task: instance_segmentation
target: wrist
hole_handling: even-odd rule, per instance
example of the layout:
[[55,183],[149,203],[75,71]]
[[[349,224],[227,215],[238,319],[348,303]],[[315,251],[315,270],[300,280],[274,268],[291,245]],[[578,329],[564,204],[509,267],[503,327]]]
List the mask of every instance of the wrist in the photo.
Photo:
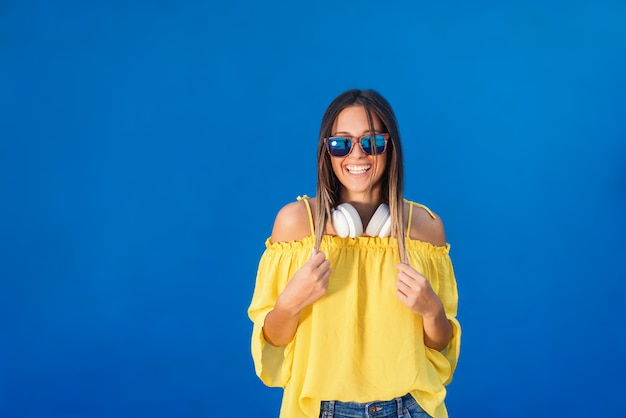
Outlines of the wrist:
[[275,315],[279,318],[286,321],[293,320],[297,320],[299,317],[300,310],[294,307],[287,306],[278,299],[276,304],[273,310]]
[[430,312],[424,314],[421,316],[425,319],[423,320],[436,321],[446,317],[445,311],[443,305],[440,300],[439,302],[438,300],[437,306],[433,308]]

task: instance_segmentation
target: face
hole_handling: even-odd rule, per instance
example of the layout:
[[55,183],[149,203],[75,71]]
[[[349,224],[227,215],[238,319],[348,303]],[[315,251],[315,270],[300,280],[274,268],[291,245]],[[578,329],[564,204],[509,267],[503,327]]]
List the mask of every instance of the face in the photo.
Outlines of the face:
[[[349,155],[342,157],[330,157],[333,170],[342,186],[341,201],[379,201],[381,192],[381,179],[386,168],[386,150],[382,153],[371,155],[366,154],[357,142],[362,136],[370,134],[370,129],[366,112],[364,106],[357,105],[346,108],[341,111],[334,122],[331,136],[342,136],[351,137],[355,142]],[[382,123],[376,115],[372,114],[373,126],[376,132],[384,133]]]

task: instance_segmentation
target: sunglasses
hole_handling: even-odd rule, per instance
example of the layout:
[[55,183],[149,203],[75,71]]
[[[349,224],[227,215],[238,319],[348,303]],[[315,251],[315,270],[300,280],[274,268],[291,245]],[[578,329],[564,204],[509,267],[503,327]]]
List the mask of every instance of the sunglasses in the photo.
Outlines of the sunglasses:
[[[368,155],[379,154],[384,153],[389,137],[389,133],[379,133],[374,135],[364,135],[356,140],[359,144],[363,152]],[[354,141],[352,137],[333,137],[324,138],[330,155],[336,157],[344,157],[350,154],[353,148]]]

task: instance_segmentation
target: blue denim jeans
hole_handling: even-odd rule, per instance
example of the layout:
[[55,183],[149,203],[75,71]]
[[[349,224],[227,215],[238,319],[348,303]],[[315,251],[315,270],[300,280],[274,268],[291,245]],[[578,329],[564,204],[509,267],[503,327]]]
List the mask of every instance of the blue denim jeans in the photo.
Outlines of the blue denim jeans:
[[335,401],[322,401],[319,418],[391,418],[395,417],[410,418],[430,418],[430,416],[424,411],[410,394],[387,401],[377,401],[366,403],[347,402]]

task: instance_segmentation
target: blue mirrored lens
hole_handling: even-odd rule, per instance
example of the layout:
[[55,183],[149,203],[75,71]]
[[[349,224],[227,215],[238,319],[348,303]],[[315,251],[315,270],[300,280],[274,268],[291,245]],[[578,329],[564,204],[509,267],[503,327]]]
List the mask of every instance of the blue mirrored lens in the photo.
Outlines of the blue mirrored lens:
[[381,153],[384,152],[385,148],[385,138],[381,135],[376,135],[375,137],[376,149],[377,153]]
[[330,138],[328,142],[330,154],[334,156],[343,156],[347,155],[350,151],[352,144],[349,138]]
[[[361,142],[364,152],[371,155],[372,153],[372,138],[369,134],[368,136],[364,136],[361,140]],[[376,153],[382,153],[385,148],[385,138],[381,135],[375,135],[375,139]]]
[[364,152],[371,155],[372,153],[371,135],[370,137],[369,135],[361,138],[361,142]]

